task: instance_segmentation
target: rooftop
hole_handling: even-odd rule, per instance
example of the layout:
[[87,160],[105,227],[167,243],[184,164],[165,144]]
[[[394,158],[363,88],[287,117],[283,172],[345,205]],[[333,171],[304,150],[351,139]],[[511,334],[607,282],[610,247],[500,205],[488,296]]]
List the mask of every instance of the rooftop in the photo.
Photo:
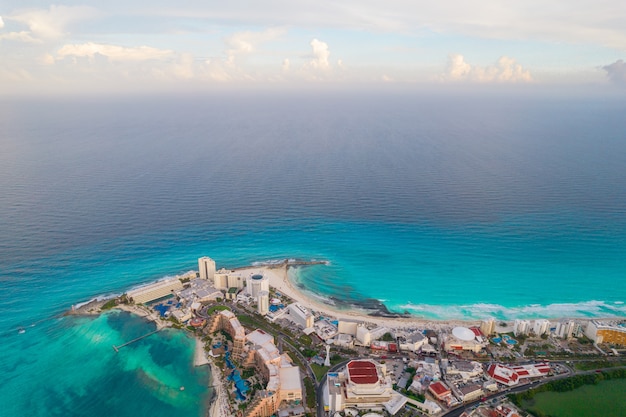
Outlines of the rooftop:
[[378,382],[378,371],[375,364],[373,362],[364,360],[354,360],[348,363],[347,368],[350,380],[352,382],[356,384],[372,384]]

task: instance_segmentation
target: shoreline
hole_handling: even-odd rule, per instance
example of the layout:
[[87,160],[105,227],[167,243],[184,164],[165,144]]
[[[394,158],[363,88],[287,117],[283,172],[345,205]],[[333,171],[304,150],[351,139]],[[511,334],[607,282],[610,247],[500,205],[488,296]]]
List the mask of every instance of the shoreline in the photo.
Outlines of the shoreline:
[[359,309],[354,307],[344,310],[332,305],[325,304],[308,295],[294,284],[289,275],[289,266],[282,265],[278,267],[270,266],[253,266],[246,268],[240,268],[236,271],[246,274],[261,273],[268,277],[270,286],[276,290],[289,297],[294,301],[318,313],[337,318],[352,321],[359,321],[387,327],[398,328],[403,328],[416,325],[429,326],[434,328],[464,326],[480,324],[480,320],[432,320],[406,315],[395,315],[391,312],[390,316],[380,315],[373,315],[365,310]]

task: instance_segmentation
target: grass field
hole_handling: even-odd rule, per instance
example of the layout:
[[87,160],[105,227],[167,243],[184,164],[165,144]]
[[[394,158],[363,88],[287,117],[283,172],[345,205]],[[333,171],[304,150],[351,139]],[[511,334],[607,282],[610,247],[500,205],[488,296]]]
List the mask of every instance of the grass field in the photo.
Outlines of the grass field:
[[537,394],[534,399],[524,403],[523,407],[537,416],[566,417],[626,417],[626,379],[618,379],[616,380],[603,381],[595,385],[587,385],[572,391],[560,393],[554,392],[546,392]]

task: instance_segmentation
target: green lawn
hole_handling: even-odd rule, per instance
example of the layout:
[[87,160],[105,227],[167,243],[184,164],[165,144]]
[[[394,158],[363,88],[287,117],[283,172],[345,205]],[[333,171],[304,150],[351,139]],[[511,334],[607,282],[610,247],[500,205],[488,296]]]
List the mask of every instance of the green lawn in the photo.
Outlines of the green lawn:
[[587,385],[572,391],[560,393],[556,392],[546,392],[535,395],[534,399],[523,403],[523,407],[537,416],[566,417],[626,417],[626,378],[599,382],[597,385]]
[[217,306],[213,306],[207,309],[207,315],[210,315],[216,311],[229,310],[231,310],[227,307],[222,305],[215,305]]
[[313,363],[310,364],[310,365],[317,379],[317,381],[320,381],[327,372],[329,368],[325,366],[321,366],[317,364]]

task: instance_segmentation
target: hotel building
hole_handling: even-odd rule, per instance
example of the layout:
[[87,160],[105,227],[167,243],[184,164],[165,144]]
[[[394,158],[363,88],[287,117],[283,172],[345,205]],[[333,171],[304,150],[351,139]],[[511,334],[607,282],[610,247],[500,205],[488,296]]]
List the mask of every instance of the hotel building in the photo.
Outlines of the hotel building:
[[369,359],[351,360],[346,366],[343,371],[335,373],[329,373],[326,393],[328,400],[330,415],[342,411],[348,407],[363,409],[372,409],[385,407],[390,414],[395,414],[403,407],[407,398],[393,391],[391,379],[387,374],[385,366]]
[[214,275],[216,270],[216,266],[215,261],[208,257],[202,257],[198,259],[199,273],[200,278],[205,280],[214,281]]
[[614,321],[608,322],[604,322],[593,320],[588,323],[585,335],[596,343],[609,343],[624,346],[626,346],[626,323]]
[[177,278],[170,278],[134,289],[127,292],[127,297],[133,302],[137,304],[143,304],[175,293],[183,288],[182,282]]

